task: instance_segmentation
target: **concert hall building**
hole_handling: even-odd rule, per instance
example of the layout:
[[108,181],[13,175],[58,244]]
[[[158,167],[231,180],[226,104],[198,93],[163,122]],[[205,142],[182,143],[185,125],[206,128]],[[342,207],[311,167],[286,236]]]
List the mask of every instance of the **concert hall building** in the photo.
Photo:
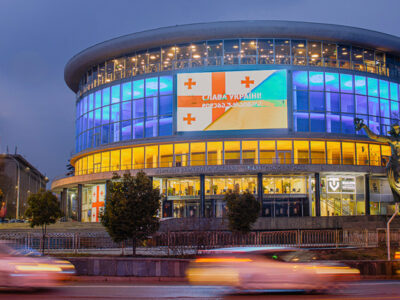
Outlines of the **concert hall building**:
[[399,122],[400,38],[379,32],[345,26],[300,22],[276,21],[235,21],[184,25],[156,29],[126,35],[93,46],[72,57],[65,67],[65,81],[76,96],[76,141],[71,163],[75,168],[75,175],[54,180],[51,189],[61,195],[63,208],[68,216],[84,222],[96,222],[103,211],[106,191],[105,183],[112,178],[114,172],[135,174],[140,169],[152,177],[154,187],[159,187],[162,198],[160,213],[161,218],[222,217],[227,213],[223,195],[229,191],[252,192],[262,205],[261,218],[387,215],[393,212],[394,203],[385,172],[385,166],[391,154],[390,146],[369,140],[364,131],[355,132],[354,118],[361,118],[376,134],[387,135],[391,125]]

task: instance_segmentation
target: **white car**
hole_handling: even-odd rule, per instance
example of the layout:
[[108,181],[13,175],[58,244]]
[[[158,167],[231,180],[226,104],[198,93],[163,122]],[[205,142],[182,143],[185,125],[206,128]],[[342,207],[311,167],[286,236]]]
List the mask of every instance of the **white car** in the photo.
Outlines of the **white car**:
[[315,291],[326,291],[341,286],[351,280],[359,280],[359,270],[351,268],[339,263],[322,261],[318,261],[317,253],[306,249],[296,248],[258,247],[238,247],[236,248],[226,248],[202,251],[200,256],[191,263],[187,270],[187,278],[191,284],[208,285],[220,285],[231,286],[238,289],[247,290],[303,290],[308,292]]

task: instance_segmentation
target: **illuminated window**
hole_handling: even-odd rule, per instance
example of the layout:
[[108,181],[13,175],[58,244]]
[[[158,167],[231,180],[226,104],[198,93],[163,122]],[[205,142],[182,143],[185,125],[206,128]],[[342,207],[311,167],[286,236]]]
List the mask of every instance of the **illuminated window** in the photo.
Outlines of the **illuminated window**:
[[95,155],[94,153],[94,158],[93,162],[94,172],[95,173],[101,172],[101,153],[96,153]]
[[155,77],[151,78],[147,78],[146,81],[146,97],[150,97],[157,96],[158,92],[158,77]]
[[138,80],[133,82],[133,98],[136,99],[140,98],[144,98],[144,80]]
[[294,71],[293,74],[293,89],[302,90],[307,90],[308,88],[308,75],[307,71]]
[[208,142],[207,145],[207,164],[210,165],[221,165],[222,163],[222,148],[223,150],[222,142]]
[[345,165],[355,165],[355,147],[354,143],[350,142],[343,142],[342,145],[343,163]]
[[368,85],[368,94],[369,96],[373,96],[378,97],[378,80],[374,78],[369,78],[367,79]]
[[391,154],[391,148],[390,146],[382,145],[381,144],[382,161],[382,166],[386,166],[390,158]]
[[80,158],[79,160],[77,160],[74,167],[75,169],[75,176],[80,175],[81,175],[82,171],[81,162]]
[[110,152],[106,151],[108,152],[102,152],[101,169],[102,172],[106,172],[110,171]]
[[115,150],[110,152],[111,154],[111,171],[116,171],[120,170],[120,150]]
[[132,149],[130,148],[126,148],[128,149],[121,149],[121,170],[127,170],[132,168]]
[[111,103],[116,103],[120,102],[120,85],[115,85],[111,87]]
[[256,141],[242,141],[242,163],[245,164],[258,164],[258,142]]
[[309,164],[309,142],[307,141],[294,141],[294,163],[297,164]]
[[240,164],[240,141],[228,141],[224,142],[224,163],[227,164]]
[[389,99],[389,87],[388,82],[383,80],[379,80],[379,93],[381,98]]
[[81,159],[82,163],[82,173],[80,174],[88,174],[88,170],[87,157],[85,157]]
[[172,94],[173,90],[173,83],[172,76],[161,76],[159,79],[160,83],[159,84],[160,95],[165,95]]
[[272,164],[276,162],[275,145],[275,141],[260,141],[260,164]]
[[201,165],[205,165],[205,143],[191,143],[190,149],[191,153],[191,165],[194,166]]
[[132,84],[131,82],[127,82],[123,84],[122,85],[122,101],[131,100],[132,98]]
[[374,144],[369,144],[370,163],[370,165],[375,166],[381,166],[381,149],[380,145]]
[[277,155],[278,163],[281,164],[291,164],[292,162],[292,141],[278,140],[277,143]]
[[92,174],[93,172],[93,155],[89,155],[87,158],[87,166],[88,174]]
[[188,166],[188,161],[189,161],[188,157],[189,153],[189,144],[187,143],[178,143],[180,144],[175,144],[175,163],[176,167],[179,167]]
[[311,146],[311,163],[314,164],[324,164],[326,163],[325,154],[325,142],[321,141],[312,141],[310,142]]
[[365,95],[367,94],[366,89],[366,78],[363,76],[355,76],[355,92],[358,94]]
[[344,93],[353,93],[353,77],[352,75],[344,74],[340,74],[340,82],[341,92]]
[[160,145],[160,150],[159,148],[160,154],[160,167],[172,167],[173,165],[173,144],[168,144],[166,145]]
[[341,149],[340,142],[327,142],[327,163],[330,164],[341,164]]
[[325,90],[331,92],[339,92],[339,74],[335,73],[327,73],[326,71],[325,76]]
[[146,160],[146,164],[145,168],[157,168],[158,166],[158,146],[146,146],[145,149]]
[[320,91],[324,90],[324,73],[322,72],[309,72],[309,80],[310,90],[313,90]]

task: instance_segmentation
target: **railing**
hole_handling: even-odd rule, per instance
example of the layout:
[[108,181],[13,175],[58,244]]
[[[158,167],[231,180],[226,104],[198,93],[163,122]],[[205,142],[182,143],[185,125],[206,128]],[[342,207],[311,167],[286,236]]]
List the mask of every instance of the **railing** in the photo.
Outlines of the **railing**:
[[[170,232],[156,233],[139,247],[153,252],[162,250],[166,253],[177,253],[177,248],[184,247],[194,250],[238,246],[277,246],[300,247],[341,247],[345,246],[364,247],[374,247],[385,244],[385,230],[370,231],[366,230],[290,230],[286,231],[259,231],[246,234],[236,234],[226,231],[204,231],[182,232]],[[96,251],[120,250],[130,245],[128,241],[124,243],[115,243],[106,232],[93,233],[48,233],[45,240],[45,249],[49,252],[59,252],[74,253]],[[18,248],[24,248],[41,249],[43,241],[40,233],[0,233],[0,239],[8,242]],[[391,241],[393,245],[400,245],[400,230],[391,230]]]

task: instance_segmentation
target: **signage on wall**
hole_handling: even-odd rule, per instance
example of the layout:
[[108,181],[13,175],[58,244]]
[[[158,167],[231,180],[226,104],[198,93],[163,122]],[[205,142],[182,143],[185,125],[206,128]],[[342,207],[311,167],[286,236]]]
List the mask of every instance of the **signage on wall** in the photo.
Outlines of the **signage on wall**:
[[355,193],[356,191],[356,184],[355,177],[353,176],[327,176],[327,193]]
[[92,187],[92,195],[91,216],[91,222],[99,222],[99,217],[103,214],[104,210],[105,200],[105,185],[96,185]]
[[287,128],[287,70],[263,70],[260,71],[205,72],[201,73],[183,73],[177,75],[177,131],[199,131],[265,129]]

